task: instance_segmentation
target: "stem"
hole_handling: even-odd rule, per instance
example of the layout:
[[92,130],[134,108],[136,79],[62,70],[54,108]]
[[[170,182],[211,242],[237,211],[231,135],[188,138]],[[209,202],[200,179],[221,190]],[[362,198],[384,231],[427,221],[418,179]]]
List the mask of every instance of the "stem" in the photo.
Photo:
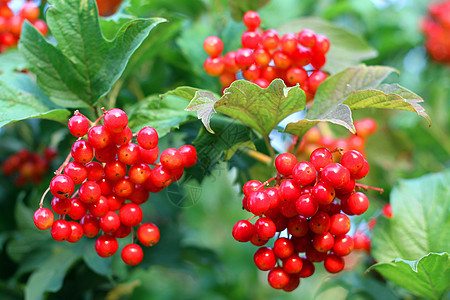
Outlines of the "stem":
[[109,94],[108,97],[108,106],[109,108],[113,108],[115,107],[118,94],[123,84],[123,80],[121,79],[117,81],[112,90]]
[[297,139],[292,152],[291,153],[297,156],[297,154],[299,150],[302,140],[300,137],[301,136],[296,136]]
[[[97,124],[104,116],[104,112],[100,117],[97,111],[97,109],[94,109],[96,113],[97,118],[98,117],[96,121],[92,123],[92,126],[98,125]],[[103,106],[101,109],[104,110]]]
[[131,228],[132,243],[136,242],[135,241],[135,233],[134,228]]
[[72,157],[71,153],[69,153],[62,165],[53,173],[56,175],[60,175],[62,171],[69,162]]
[[276,161],[275,160],[275,151],[271,145],[269,136],[267,135],[265,135],[264,138],[264,140],[268,149],[272,162]]
[[355,186],[361,188],[361,189],[370,190],[375,190],[381,192],[379,193],[383,193],[385,191],[381,188],[373,187],[365,185],[358,183],[356,183]]
[[255,215],[253,216],[246,220],[249,221],[256,217]]
[[40,208],[44,207],[43,206],[43,202],[45,197],[50,190],[50,187],[48,187],[41,198],[39,205]]
[[239,149],[241,150],[251,157],[263,163],[268,164],[272,161],[272,158],[260,152],[244,147],[243,147]]

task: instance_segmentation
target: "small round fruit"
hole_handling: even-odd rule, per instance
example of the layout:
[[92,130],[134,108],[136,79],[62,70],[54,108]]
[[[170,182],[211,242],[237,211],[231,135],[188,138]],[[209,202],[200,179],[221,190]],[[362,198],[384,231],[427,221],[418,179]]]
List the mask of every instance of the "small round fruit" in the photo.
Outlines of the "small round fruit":
[[138,264],[142,261],[143,257],[143,253],[142,249],[139,245],[135,244],[127,244],[123,249],[121,253],[121,257],[124,262],[129,265],[136,265]]
[[37,228],[41,230],[46,230],[52,227],[52,226],[54,222],[54,215],[52,211],[50,209],[46,208],[40,208],[35,211],[35,212],[33,216],[33,220]]
[[50,190],[53,195],[54,196],[58,198],[63,199],[68,198],[73,194],[75,187],[73,180],[68,176],[64,174],[62,174],[55,176],[51,181],[50,186]]
[[119,133],[123,131],[126,127],[128,123],[128,117],[126,113],[122,110],[117,108],[114,108],[107,111],[104,116],[104,124],[108,129],[111,133]]
[[142,245],[147,246],[147,247],[155,245],[159,241],[160,237],[160,232],[158,228],[155,224],[151,223],[146,223],[141,225],[140,225],[137,231],[137,235],[138,239]]
[[70,224],[66,221],[62,219],[59,219],[54,222],[51,228],[51,232],[52,238],[56,241],[63,241],[67,240],[70,236],[72,230]]
[[246,242],[250,241],[255,232],[255,229],[253,224],[246,220],[239,220],[234,226],[232,230],[232,235],[235,240],[241,242]]
[[118,248],[118,243],[116,239],[116,238],[111,235],[104,234],[100,236],[99,236],[96,241],[95,246],[96,251],[99,256],[104,258],[112,256],[117,252]]

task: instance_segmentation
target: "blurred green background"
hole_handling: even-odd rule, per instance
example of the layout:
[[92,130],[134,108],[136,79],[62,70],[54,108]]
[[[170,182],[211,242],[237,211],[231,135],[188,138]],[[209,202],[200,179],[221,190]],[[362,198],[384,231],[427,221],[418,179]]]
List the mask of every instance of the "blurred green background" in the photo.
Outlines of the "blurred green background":
[[[250,161],[248,173],[260,172],[261,167],[245,155],[236,155],[228,162],[218,162],[208,169],[197,168],[186,175],[181,184],[176,184],[159,194],[152,194],[144,209],[144,220],[158,224],[161,230],[161,240],[156,246],[145,250],[143,263],[136,267],[124,266],[118,254],[108,260],[98,257],[93,248],[94,241],[85,239],[76,245],[53,242],[48,231],[38,232],[32,221],[32,215],[51,178],[51,174],[38,186],[15,187],[10,177],[0,176],[0,299],[21,299],[26,295],[32,299],[128,299],[314,299],[415,299],[408,292],[385,281],[374,272],[363,273],[373,260],[367,256],[358,257],[362,263],[354,269],[335,276],[328,275],[321,266],[312,278],[302,279],[300,288],[291,293],[273,290],[267,283],[267,273],[258,271],[253,262],[254,245],[234,242],[230,230],[237,220],[250,217],[241,207],[242,194],[238,185],[243,172],[238,168],[242,160]],[[430,1],[308,0],[271,0],[259,9],[263,28],[275,28],[291,20],[306,16],[318,16],[363,36],[379,55],[365,63],[392,66],[400,71],[398,78],[391,78],[423,97],[425,107],[433,122],[430,128],[422,118],[407,112],[380,110],[355,111],[354,119],[370,116],[377,120],[379,127],[377,133],[370,137],[366,148],[372,171],[363,183],[384,188],[386,193],[367,192],[371,202],[370,210],[361,218],[354,219],[355,225],[366,222],[389,200],[389,191],[399,178],[413,178],[432,172],[437,172],[449,167],[450,147],[449,133],[450,125],[450,68],[430,61],[423,46],[424,39],[419,25]],[[102,23],[102,28],[107,36],[111,36],[128,15],[140,17],[164,17],[170,21],[157,27],[133,56],[120,82],[121,86],[116,105],[124,109],[150,95],[163,93],[178,86],[187,85],[220,92],[219,80],[205,74],[202,65],[206,55],[201,47],[205,37],[218,34],[223,40],[227,52],[240,46],[240,35],[245,29],[241,21],[231,19],[239,14],[239,7],[254,7],[252,1],[200,0],[146,0],[125,1],[120,12]],[[0,134],[0,161],[23,148],[39,152],[49,145],[57,147],[60,154],[51,169],[56,169],[64,159],[74,138],[69,135],[66,126],[45,120],[21,121],[2,128]],[[177,147],[194,140],[202,126],[200,121],[185,124],[162,139],[160,148]],[[330,126],[337,136],[348,134],[341,128]],[[204,177],[200,183],[193,178]]]

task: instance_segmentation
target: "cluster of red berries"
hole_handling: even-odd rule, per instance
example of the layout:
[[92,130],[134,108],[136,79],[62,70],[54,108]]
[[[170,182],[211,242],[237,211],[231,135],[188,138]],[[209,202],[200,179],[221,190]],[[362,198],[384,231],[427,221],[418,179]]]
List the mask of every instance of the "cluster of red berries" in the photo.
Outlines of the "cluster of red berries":
[[29,182],[36,184],[40,183],[49,169],[51,163],[57,155],[57,151],[53,148],[49,147],[44,150],[43,156],[36,153],[34,153],[26,149],[24,149],[16,153],[11,155],[3,161],[1,168],[4,175],[14,177],[14,181],[17,186],[23,186]]
[[[134,136],[128,125],[128,116],[124,111],[115,108],[105,112],[94,124],[77,111],[69,121],[68,126],[71,133],[78,138],[72,145],[71,152],[60,168],[56,171],[49,188],[54,197],[51,203],[52,210],[43,207],[43,196],[39,208],[34,214],[34,221],[37,227],[42,230],[51,228],[51,234],[54,240],[75,243],[84,235],[90,238],[96,237],[100,231],[104,233],[97,237],[95,248],[99,256],[106,257],[113,256],[118,249],[117,238],[126,238],[132,231],[134,240],[134,226],[139,226],[136,236],[142,246],[152,246],[159,241],[160,236],[158,227],[151,223],[141,224],[143,212],[140,206],[148,200],[150,192],[156,193],[182,177],[185,168],[193,166],[197,160],[197,151],[192,145],[184,145],[178,149],[172,148],[165,149],[160,156],[160,163],[156,163],[159,155],[158,142],[159,136],[153,127],[144,127]],[[121,254],[123,261],[130,265],[137,265],[143,258],[142,247],[133,242],[124,247]],[[59,220],[54,220],[53,212],[60,215]],[[104,125],[95,125],[103,118]],[[137,137],[137,143],[132,142],[133,137]],[[72,219],[66,221],[66,216]]]
[[[356,190],[362,186],[354,182],[366,176],[369,171],[369,166],[362,154],[354,150],[344,152],[339,163],[333,163],[332,152],[325,148],[317,148],[311,155],[309,161],[298,161],[295,155],[288,153],[279,154],[274,163],[278,172],[277,176],[263,183],[255,180],[248,181],[243,187],[244,195],[243,208],[259,217],[253,225],[247,220],[240,220],[233,226],[232,235],[239,242],[250,242],[256,246],[263,246],[278,233],[287,230],[287,237],[277,236],[272,248],[265,246],[258,249],[254,255],[254,261],[259,270],[268,271],[268,282],[273,288],[291,291],[298,287],[300,279],[313,275],[315,269],[314,262],[323,262],[325,269],[332,274],[344,269],[344,256],[348,255],[355,247],[353,238],[348,235],[351,225],[348,215],[361,215],[369,208],[369,201],[366,195]],[[275,187],[267,187],[270,181],[276,181]]]
[[308,99],[312,99],[318,86],[326,79],[327,74],[319,70],[325,65],[326,59],[325,54],[329,51],[330,43],[327,37],[316,33],[309,29],[304,29],[297,33],[286,33],[280,37],[275,29],[261,30],[260,25],[261,21],[258,13],[254,11],[249,11],[244,14],[243,21],[248,30],[241,35],[242,48],[229,52],[222,56],[223,42],[219,37],[213,36],[207,37],[203,44],[204,49],[209,56],[204,63],[204,69],[210,76],[218,76],[223,88],[228,87],[237,77],[236,73],[242,72],[242,77],[264,88],[268,87],[271,81],[277,78],[283,79],[287,86],[293,86],[297,84],[305,91]]
[[432,59],[438,62],[449,64],[450,62],[450,1],[439,2],[431,3],[428,8],[428,16],[422,20],[421,28],[426,37],[425,46]]
[[[364,154],[364,150],[367,138],[377,131],[377,124],[375,120],[371,118],[366,118],[355,121],[354,124],[357,134],[350,134],[345,138],[336,138],[330,133],[322,133],[318,127],[313,127],[305,133],[301,141],[297,154],[298,157],[306,159],[317,147],[324,147],[330,149],[334,149],[339,148],[345,150],[356,150]],[[339,159],[340,153],[335,151],[333,154],[335,161]],[[297,141],[295,138],[289,150],[293,150]]]
[[9,8],[8,3],[11,0],[0,0],[0,54],[11,47],[16,46],[19,40],[23,23],[26,20],[30,21],[36,29],[44,35],[48,34],[48,28],[45,21],[39,19],[40,11],[38,6],[31,2],[27,2],[21,7],[20,11],[17,15]]

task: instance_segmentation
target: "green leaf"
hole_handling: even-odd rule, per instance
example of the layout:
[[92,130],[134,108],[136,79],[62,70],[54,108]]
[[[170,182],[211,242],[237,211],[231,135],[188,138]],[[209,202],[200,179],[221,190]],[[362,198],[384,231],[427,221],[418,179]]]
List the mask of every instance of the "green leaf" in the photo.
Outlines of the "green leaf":
[[405,260],[397,257],[393,262],[385,263],[378,263],[370,267],[368,270],[376,270],[387,279],[419,296],[434,299],[441,299],[450,287],[450,261],[448,252],[441,253],[430,253],[416,260]]
[[42,262],[41,266],[34,272],[30,276],[25,287],[25,300],[41,300],[46,292],[55,292],[61,289],[66,274],[70,268],[80,257],[81,250],[78,245],[66,245],[62,246],[54,246],[52,255],[47,260]]
[[306,17],[286,23],[277,28],[280,34],[291,32],[298,32],[304,29],[313,29],[316,33],[326,35],[330,41],[330,50],[326,55],[327,61],[324,69],[333,74],[339,72],[348,67],[356,65],[363,61],[377,56],[377,51],[371,47],[362,37],[332,23],[316,17]]
[[184,99],[176,96],[168,95],[162,99],[157,96],[151,96],[133,105],[129,111],[129,125],[133,132],[139,131],[143,127],[150,126],[156,129],[160,138],[174,129],[178,129],[180,125],[189,119],[194,118],[194,114],[183,110],[186,106],[188,102]]
[[96,5],[94,0],[81,1],[77,0],[59,1],[53,0],[48,2],[52,5],[47,11],[47,21],[50,29],[57,42],[57,46],[50,44],[28,21],[24,24],[19,45],[20,50],[30,64],[30,70],[37,75],[37,83],[41,88],[56,104],[67,107],[85,107],[95,105],[97,101],[111,90],[112,86],[122,74],[131,55],[147,36],[152,28],[165,20],[160,18],[146,19],[136,19],[124,25],[119,31],[114,39],[110,41],[105,39],[101,32]]
[[431,252],[439,253],[450,249],[450,219],[448,215],[450,208],[450,171],[442,173],[429,174],[416,179],[402,180],[391,191],[390,198],[393,214],[392,219],[380,218],[375,226],[372,237],[372,254],[377,262],[389,262],[396,258],[401,258],[407,260],[415,260]]
[[2,73],[14,71],[19,71],[24,70],[28,68],[28,65],[26,61],[22,55],[16,50],[10,50],[6,52],[5,52],[0,55],[0,73]]
[[[212,134],[203,130],[201,130],[198,136],[193,142],[198,152],[198,159],[201,164],[201,167],[208,171],[210,167],[221,160],[224,156],[226,151],[230,151],[231,151],[236,144],[241,144],[245,142],[247,146],[254,147],[247,144],[257,137],[250,128],[236,121],[226,118],[215,118],[213,122],[217,134]],[[227,158],[230,158],[230,152],[228,152]]]
[[12,122],[33,118],[42,118],[61,122],[65,122],[70,114],[69,110],[61,109],[55,109],[51,110],[46,106],[36,97],[32,95],[12,88],[0,80],[0,127]]
[[305,94],[302,89],[298,86],[287,88],[281,79],[277,79],[272,82],[268,88],[264,89],[251,82],[243,80],[239,80],[232,83],[230,87],[225,90],[223,96],[215,105],[215,109],[233,118],[241,121],[265,136],[266,136],[285,118],[295,112],[304,110],[306,101]]
[[200,118],[205,127],[209,132],[213,134],[215,133],[210,126],[210,122],[212,115],[216,112],[214,108],[215,103],[220,100],[215,97],[213,93],[206,91],[196,91],[193,98],[185,110],[188,111],[196,111],[199,120]]
[[246,12],[251,10],[255,11],[261,8],[265,5],[271,1],[269,0],[228,0],[228,4],[230,9],[232,18],[236,21],[242,21],[243,16]]
[[354,132],[351,110],[365,108],[385,108],[412,111],[422,116],[431,122],[423,107],[417,103],[424,102],[422,98],[403,87],[396,84],[381,84],[395,69],[383,66],[370,66],[360,65],[358,66],[349,68],[337,74],[330,77],[319,86],[313,104],[303,120],[293,123],[288,124],[285,131],[297,135],[301,135],[314,125],[321,121],[331,122],[345,127],[350,131]]

